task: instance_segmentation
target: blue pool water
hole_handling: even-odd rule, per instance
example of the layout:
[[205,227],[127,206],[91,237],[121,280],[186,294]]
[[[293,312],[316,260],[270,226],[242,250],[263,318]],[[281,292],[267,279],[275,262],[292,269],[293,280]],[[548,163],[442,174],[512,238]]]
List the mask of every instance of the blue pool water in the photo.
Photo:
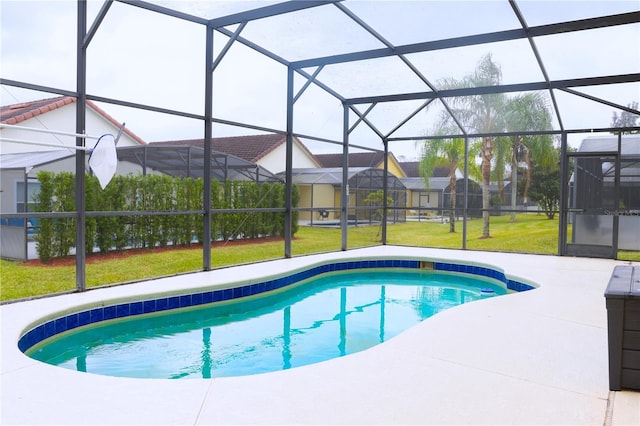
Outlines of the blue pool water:
[[385,268],[336,272],[320,275],[280,292],[235,301],[106,321],[75,329],[45,340],[29,349],[26,354],[40,361],[70,369],[102,375],[143,378],[204,378],[247,375],[298,367],[361,351],[386,341],[419,322],[443,310],[479,299],[508,293],[506,287],[498,281],[482,277],[470,277],[448,272]]

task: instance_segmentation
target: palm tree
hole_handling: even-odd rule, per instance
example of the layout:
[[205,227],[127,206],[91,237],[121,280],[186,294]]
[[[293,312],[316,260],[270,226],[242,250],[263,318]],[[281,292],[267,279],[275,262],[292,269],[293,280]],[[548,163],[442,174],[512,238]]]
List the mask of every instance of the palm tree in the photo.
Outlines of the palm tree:
[[453,139],[443,139],[425,140],[422,151],[422,155],[419,167],[420,175],[424,179],[426,190],[430,187],[429,179],[432,175],[435,167],[442,165],[447,167],[449,171],[450,187],[450,210],[449,214],[450,232],[455,232],[456,185],[456,171],[459,167],[464,166],[464,139],[459,138]]
[[530,136],[525,138],[525,145],[527,149],[524,156],[524,160],[527,167],[526,168],[525,179],[526,177],[524,192],[523,191],[524,204],[528,203],[528,195],[531,187],[533,168],[542,166],[548,168],[558,161],[553,143],[553,138],[549,135],[538,135],[536,136]]
[[[450,108],[452,113],[466,129],[476,133],[495,133],[503,129],[502,115],[505,103],[504,94],[481,94],[470,96],[455,97],[450,100]],[[450,78],[442,80],[438,86],[441,90],[494,86],[500,85],[502,78],[501,68],[492,59],[492,55],[489,53],[482,57],[473,73],[464,77],[460,80]],[[490,237],[490,218],[489,214],[490,198],[491,165],[494,155],[494,136],[487,136],[482,138],[480,150],[482,179],[483,217],[483,227],[481,239]],[[451,127],[453,120],[451,116],[445,115],[439,127]]]
[[[511,221],[516,221],[515,211],[516,207],[517,183],[517,171],[519,162],[523,160],[526,164],[526,178],[524,194],[524,203],[528,202],[528,193],[531,183],[532,169],[535,163],[546,165],[553,159],[554,150],[551,135],[534,135],[528,136],[516,135],[507,138],[508,143],[501,144],[497,156],[501,160],[496,162],[503,164],[507,158],[509,162],[511,171]],[[552,129],[551,115],[546,97],[540,91],[521,95],[508,99],[505,106],[505,130],[509,132],[543,131]]]
[[502,204],[505,200],[504,187],[504,182],[506,174],[507,165],[510,161],[510,151],[512,142],[509,137],[501,136],[497,136],[494,140],[494,158],[492,176],[492,181],[497,183],[499,199]]

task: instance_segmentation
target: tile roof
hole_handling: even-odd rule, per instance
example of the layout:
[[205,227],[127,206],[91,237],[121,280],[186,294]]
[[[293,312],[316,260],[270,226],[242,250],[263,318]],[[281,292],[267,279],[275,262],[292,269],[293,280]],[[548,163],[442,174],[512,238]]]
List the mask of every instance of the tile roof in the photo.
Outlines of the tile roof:
[[407,177],[411,178],[414,177],[420,177],[419,170],[419,166],[420,162],[416,161],[414,162],[401,162],[400,165],[404,171]]
[[[59,97],[37,100],[10,105],[0,106],[0,124],[18,125],[20,123],[30,119],[65,106],[72,103],[76,102],[76,98],[69,96],[61,96]],[[91,101],[87,100],[87,105],[96,112],[116,127],[119,128],[122,124]],[[140,144],[145,144],[147,143],[130,130],[125,127],[124,132],[130,137]]]
[[[284,134],[268,134],[226,137],[218,137],[212,138],[212,150],[225,153],[230,154],[248,161],[255,163],[267,155],[281,145],[285,143],[286,139]],[[180,140],[153,142],[150,144],[161,144],[188,145],[200,147],[204,147],[204,139],[192,139],[190,140]],[[296,138],[294,138],[305,152],[317,162],[316,157]]]
[[[378,167],[384,160],[384,152],[364,152],[360,153],[349,153],[349,167]],[[316,154],[316,157],[323,167],[326,168],[342,167],[342,162],[343,154]]]
[[4,106],[0,106],[0,123],[4,124],[15,125],[32,118],[75,102],[75,98],[67,96],[39,100]]
[[[407,177],[420,177],[419,168],[420,161],[416,161],[412,162],[399,162],[400,165],[404,171]],[[431,177],[449,177],[449,170],[445,167],[435,167]]]

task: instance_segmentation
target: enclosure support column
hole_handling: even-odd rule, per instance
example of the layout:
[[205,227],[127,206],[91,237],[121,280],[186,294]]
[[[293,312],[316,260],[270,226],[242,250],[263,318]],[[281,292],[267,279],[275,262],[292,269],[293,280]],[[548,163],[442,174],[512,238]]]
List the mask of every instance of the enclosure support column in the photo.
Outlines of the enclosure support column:
[[204,130],[204,147],[203,170],[203,207],[204,211],[203,218],[203,270],[207,271],[211,269],[211,246],[212,240],[211,219],[212,211],[211,188],[211,153],[212,123],[213,113],[212,109],[213,85],[213,28],[206,26],[205,81],[205,100],[204,111],[205,115]]
[[462,249],[467,249],[467,233],[468,199],[469,168],[468,166],[469,158],[469,144],[468,137],[465,136],[464,141],[464,186],[463,190],[464,194],[463,209],[463,221],[462,244]]
[[142,175],[145,176],[147,175],[147,171],[148,151],[148,145],[145,145],[143,151],[143,158]]
[[341,246],[341,250],[347,251],[348,216],[349,193],[348,174],[348,159],[349,151],[348,147],[349,133],[349,109],[347,105],[343,105],[343,147],[342,170],[341,205],[340,204],[341,212],[340,222],[341,224],[341,235],[342,239]]
[[313,226],[314,214],[314,184],[311,184],[310,187],[310,209],[311,207],[310,214],[310,225]]
[[[620,208],[620,181],[622,146],[622,132],[618,132],[617,137],[617,153],[615,161],[614,188],[614,207],[616,211]],[[613,222],[612,227],[612,258],[617,260],[619,239],[619,222],[620,218],[619,214],[614,214],[612,218]]]
[[[85,171],[86,152],[82,149],[77,149],[75,155],[76,187],[75,191],[76,205],[76,290],[81,291],[86,290],[86,256],[85,252],[86,238]],[[77,15],[77,66],[76,71],[77,83],[76,122],[76,134],[84,134],[86,130],[86,47],[84,41],[87,30],[87,4],[85,0],[80,0],[78,4]],[[85,147],[85,139],[81,137],[76,137],[76,147]]]
[[285,216],[284,231],[285,243],[284,254],[285,258],[292,258],[292,250],[293,202],[292,164],[293,160],[293,108],[294,98],[293,94],[294,88],[294,70],[290,66],[287,71],[287,99],[286,136],[285,177]]
[[[24,217],[23,239],[24,237],[23,255],[23,259],[28,260],[29,258],[28,235],[29,219]],[[28,208],[29,193],[28,186],[29,180],[28,173],[25,168],[25,172],[23,176],[24,183],[23,200],[25,200],[25,204],[24,211],[29,211]]]
[[559,206],[559,221],[558,244],[558,255],[562,256],[566,254],[567,228],[567,196],[568,170],[567,147],[567,133],[562,131],[561,136],[560,171],[560,191],[559,195],[560,199]]
[[[388,139],[383,139],[384,152],[383,173],[383,209],[381,229],[382,229],[382,236],[381,241],[382,245],[387,245],[387,213],[388,205],[387,201],[388,193]],[[395,208],[395,202],[394,205]]]

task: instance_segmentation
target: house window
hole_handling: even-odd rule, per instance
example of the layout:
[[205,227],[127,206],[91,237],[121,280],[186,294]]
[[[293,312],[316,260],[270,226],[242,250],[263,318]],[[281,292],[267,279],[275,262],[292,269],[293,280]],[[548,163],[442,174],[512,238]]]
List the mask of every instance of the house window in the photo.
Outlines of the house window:
[[28,211],[34,211],[34,207],[36,203],[34,200],[36,196],[40,190],[40,182],[33,180],[29,180],[27,183],[26,193],[25,190],[25,181],[20,181],[16,182],[16,212],[20,213]]

